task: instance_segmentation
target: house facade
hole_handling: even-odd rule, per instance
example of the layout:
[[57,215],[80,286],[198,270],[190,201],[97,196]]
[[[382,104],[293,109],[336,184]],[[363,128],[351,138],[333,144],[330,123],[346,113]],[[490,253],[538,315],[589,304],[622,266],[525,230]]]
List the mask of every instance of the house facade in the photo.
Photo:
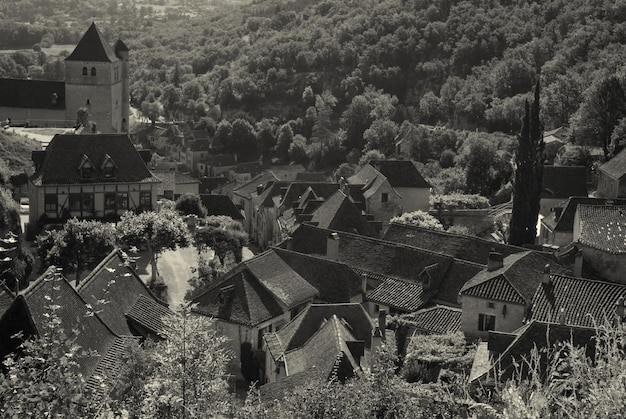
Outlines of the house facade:
[[605,198],[626,198],[626,148],[610,160],[599,167],[598,174],[598,179],[597,196]]
[[30,179],[29,186],[30,207],[29,222],[34,223],[42,217],[52,221],[60,221],[71,217],[104,219],[109,218],[115,219],[128,210],[150,210],[155,208],[160,180],[153,176],[126,134],[93,134],[89,135],[56,135],[51,141],[45,151],[32,153],[36,171]]

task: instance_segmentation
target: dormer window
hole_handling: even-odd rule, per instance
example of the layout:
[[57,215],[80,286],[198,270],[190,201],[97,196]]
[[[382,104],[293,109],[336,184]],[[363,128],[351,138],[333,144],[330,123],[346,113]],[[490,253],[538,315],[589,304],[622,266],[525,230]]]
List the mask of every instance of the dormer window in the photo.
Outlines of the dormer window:
[[96,69],[97,68],[93,67],[91,69],[91,76],[96,76]]
[[88,71],[87,67],[83,67],[82,71],[82,75],[86,76],[88,75]]
[[83,154],[78,169],[80,171],[82,180],[83,179],[89,179],[93,178],[94,172],[94,166],[90,160],[87,155]]
[[104,178],[109,179],[115,178],[116,172],[116,166],[109,154],[105,154],[104,159],[102,163],[101,168]]

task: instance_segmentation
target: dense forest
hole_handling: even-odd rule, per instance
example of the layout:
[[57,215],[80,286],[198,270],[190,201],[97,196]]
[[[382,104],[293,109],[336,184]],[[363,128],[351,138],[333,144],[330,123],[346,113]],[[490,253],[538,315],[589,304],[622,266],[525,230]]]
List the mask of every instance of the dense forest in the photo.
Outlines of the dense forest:
[[[546,129],[569,125],[573,141],[606,147],[616,126],[625,133],[626,101],[621,87],[626,48],[626,1],[582,0],[517,1],[475,0],[383,0],[344,1],[330,0],[254,0],[250,3],[224,1],[193,15],[184,10],[198,10],[193,2],[181,2],[166,15],[155,15],[153,7],[135,1],[119,7],[113,0],[100,10],[96,21],[111,41],[120,36],[131,49],[131,102],[148,117],[191,120],[219,136],[227,147],[237,151],[255,149],[239,157],[250,159],[260,155],[282,161],[304,162],[317,169],[356,164],[369,150],[391,155],[399,134],[411,137],[411,157],[423,163],[438,162],[443,169],[468,161],[466,139],[471,138],[501,155],[510,152],[514,141],[500,135],[468,134],[473,131],[513,134],[519,132],[524,103],[537,77],[542,81],[541,114]],[[0,77],[28,76],[30,71],[45,78],[62,78],[57,63],[55,72],[49,58],[33,51],[28,62],[25,53],[0,56]],[[50,23],[40,36],[68,42],[85,29],[72,26],[73,33]],[[601,122],[595,113],[599,96],[617,92],[610,120]],[[76,14],[83,23],[93,11],[88,0]],[[18,23],[2,23],[1,33],[26,30]],[[503,177],[496,158],[490,165],[495,181]],[[420,133],[421,125],[446,127],[438,132]],[[57,2],[72,5],[73,0]]]

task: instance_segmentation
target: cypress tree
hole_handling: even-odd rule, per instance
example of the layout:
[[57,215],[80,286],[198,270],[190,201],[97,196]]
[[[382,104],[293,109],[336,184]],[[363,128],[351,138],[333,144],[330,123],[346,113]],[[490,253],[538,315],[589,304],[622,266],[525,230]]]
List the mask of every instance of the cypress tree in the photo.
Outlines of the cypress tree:
[[539,117],[539,102],[540,84],[538,80],[535,85],[534,100],[532,106],[525,102],[525,111],[520,135],[518,135],[518,148],[515,158],[515,171],[513,187],[513,206],[508,243],[514,245],[534,244],[536,236],[536,226],[539,213],[543,174],[543,152],[544,148],[543,133],[543,127]]

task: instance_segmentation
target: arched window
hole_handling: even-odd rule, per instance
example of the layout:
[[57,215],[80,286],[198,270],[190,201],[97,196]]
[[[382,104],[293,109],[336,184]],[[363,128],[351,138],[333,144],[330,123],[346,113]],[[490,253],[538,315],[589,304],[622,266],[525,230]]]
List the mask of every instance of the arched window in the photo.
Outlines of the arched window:
[[91,76],[96,76],[96,69],[97,68],[93,67],[91,69]]
[[87,67],[83,67],[82,72],[83,75],[88,75],[88,71]]

